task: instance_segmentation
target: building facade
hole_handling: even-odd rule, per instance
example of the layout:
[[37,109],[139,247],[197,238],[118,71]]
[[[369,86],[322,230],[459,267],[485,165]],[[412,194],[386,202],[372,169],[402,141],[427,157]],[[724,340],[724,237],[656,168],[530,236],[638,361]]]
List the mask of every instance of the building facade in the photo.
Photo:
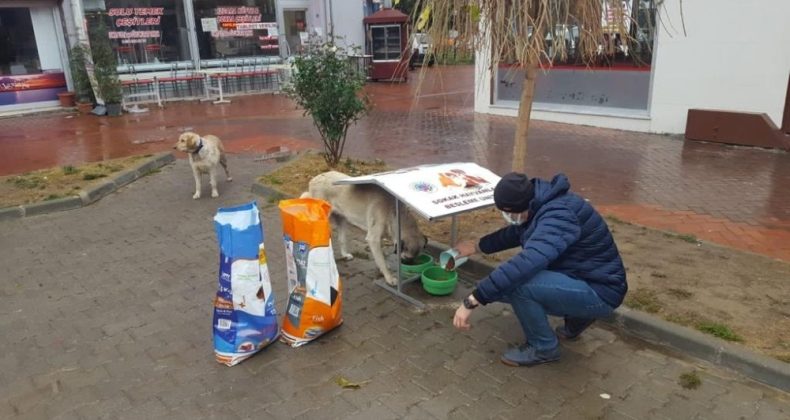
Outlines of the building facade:
[[57,93],[67,90],[68,70],[68,56],[64,34],[63,17],[57,1],[27,0],[25,1],[0,1],[0,110],[14,110],[28,108],[32,106],[57,106]]
[[103,25],[116,56],[119,74],[155,72],[280,63],[286,58],[301,51],[303,43],[311,36],[326,39],[330,34],[344,44],[364,47],[365,38],[362,18],[391,2],[382,0],[2,0],[0,4],[0,113],[58,106],[57,94],[71,88],[68,49],[80,42],[87,42],[89,33]]
[[[777,124],[781,124],[790,71],[790,26],[786,23],[790,12],[790,2],[783,0],[745,1],[741,2],[709,0],[682,3],[682,18],[679,1],[666,1],[657,9],[650,7],[657,2],[646,0],[629,0],[633,19],[641,29],[634,36],[639,42],[634,51],[623,51],[614,37],[600,47],[605,66],[589,66],[559,63],[538,75],[532,116],[536,119],[655,133],[684,133],[688,110],[696,108],[765,113]],[[476,55],[475,108],[476,112],[516,116],[524,72],[502,65],[490,70],[489,52],[481,51]],[[571,27],[567,32],[566,42],[573,43],[573,31]],[[632,59],[638,53],[640,60]]]

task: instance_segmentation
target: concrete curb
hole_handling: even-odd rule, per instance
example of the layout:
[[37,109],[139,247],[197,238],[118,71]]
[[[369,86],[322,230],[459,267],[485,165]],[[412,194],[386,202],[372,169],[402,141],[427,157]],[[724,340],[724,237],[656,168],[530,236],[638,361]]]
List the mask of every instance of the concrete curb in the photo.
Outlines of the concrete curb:
[[146,175],[152,170],[160,168],[174,161],[175,157],[170,153],[161,153],[145,159],[139,166],[109,176],[106,180],[78,193],[79,195],[0,209],[0,221],[10,220],[25,217],[61,211],[70,210],[86,206],[95,202],[122,187]]
[[0,209],[0,221],[16,219],[24,217],[24,208],[21,206],[16,206],[10,207]]
[[[668,322],[648,314],[625,307],[619,307],[611,318],[603,321],[631,335],[648,342],[677,350],[689,355],[739,372],[744,375],[763,383],[790,392],[790,364],[756,353],[745,347],[724,341],[680,325]],[[463,266],[459,267],[459,272],[465,276],[477,279],[484,277],[494,269],[494,265],[478,257],[471,257]],[[290,197],[277,190],[256,182],[252,185],[252,192],[272,200],[277,200]],[[437,255],[450,247],[446,245],[430,240],[427,245],[428,252]]]
[[69,210],[81,207],[83,204],[80,198],[75,196],[67,197],[45,201],[22,206],[24,210],[24,215],[25,217],[53,212]]
[[267,186],[260,183],[256,180],[252,185],[251,189],[252,193],[263,197],[272,202],[281,200],[291,198],[281,192],[277,190]]
[[699,332],[626,307],[619,307],[611,318],[605,321],[626,331],[632,335],[649,342],[670,347],[706,361],[735,370],[756,380],[786,391],[790,391],[790,364],[756,353],[746,347],[719,339]]
[[[790,392],[790,364],[756,353],[746,347],[725,341],[683,326],[669,322],[642,312],[622,306],[616,310],[612,317],[603,321],[620,329],[635,337],[648,342],[677,350],[720,366],[732,369],[760,382]],[[458,269],[464,274],[478,280],[489,273],[496,267],[474,256]],[[449,246],[429,240],[428,251],[437,254],[449,248]]]

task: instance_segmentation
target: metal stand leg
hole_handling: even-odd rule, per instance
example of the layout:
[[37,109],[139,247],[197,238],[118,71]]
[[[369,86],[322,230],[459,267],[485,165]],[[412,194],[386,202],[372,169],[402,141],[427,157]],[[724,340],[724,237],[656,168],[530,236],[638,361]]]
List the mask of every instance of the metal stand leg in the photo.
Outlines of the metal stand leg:
[[457,239],[457,222],[456,215],[451,216],[451,231],[450,246],[453,247],[456,245]]
[[409,296],[402,292],[402,284],[412,282],[420,278],[418,275],[408,279],[402,279],[400,260],[401,248],[401,223],[399,205],[399,199],[395,197],[395,206],[397,230],[396,247],[397,263],[398,267],[397,272],[397,287],[393,288],[381,280],[376,280],[374,283],[389,292],[400,298],[405,300],[421,309],[425,308],[425,304]]
[[204,96],[205,97],[200,100],[202,102],[211,100],[210,91],[209,92],[210,82],[210,78],[208,74],[205,74],[203,83],[204,89]]
[[219,96],[218,100],[213,102],[213,104],[216,104],[229,103],[232,101],[224,99],[223,92],[223,88],[222,77],[217,77],[218,87],[218,92]]

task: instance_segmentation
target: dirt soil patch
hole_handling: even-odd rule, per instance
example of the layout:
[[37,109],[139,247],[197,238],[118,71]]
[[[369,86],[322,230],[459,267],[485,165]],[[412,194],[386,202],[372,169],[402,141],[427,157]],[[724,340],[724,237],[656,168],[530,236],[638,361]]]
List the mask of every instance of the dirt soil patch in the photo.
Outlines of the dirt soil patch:
[[85,164],[76,166],[68,165],[63,167],[40,170],[23,174],[0,177],[0,208],[49,200],[78,195],[80,191],[113,173],[128,169],[136,165],[142,159],[152,155],[139,155],[130,157]]
[[[785,362],[790,362],[790,264],[762,256],[731,249],[700,241],[691,236],[671,233],[634,225],[612,217],[606,217],[624,261],[628,275],[629,291],[625,303],[629,307],[656,315],[669,321],[691,327],[725,340],[734,341]],[[305,191],[310,178],[328,169],[320,155],[308,153],[302,155],[270,174],[261,177],[259,181],[290,196],[297,196]],[[475,238],[503,227],[504,223],[498,211],[492,208],[459,215],[459,238]],[[366,162],[348,159],[336,169],[351,175],[369,174],[390,169],[382,161]],[[432,240],[444,243],[450,242],[450,220],[429,222],[417,217],[423,230]],[[483,257],[494,263],[505,260],[516,253],[516,249]]]

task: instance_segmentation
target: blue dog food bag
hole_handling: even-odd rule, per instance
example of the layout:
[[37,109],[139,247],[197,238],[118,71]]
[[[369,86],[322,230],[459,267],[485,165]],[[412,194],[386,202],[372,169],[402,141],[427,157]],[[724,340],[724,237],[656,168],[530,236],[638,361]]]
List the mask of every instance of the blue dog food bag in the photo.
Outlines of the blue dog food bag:
[[274,296],[268,269],[259,211],[254,201],[237,207],[220,208],[214,218],[214,223],[220,250],[218,288],[214,302],[213,330],[215,355],[218,362],[232,366],[248,358],[277,339],[279,332]]

